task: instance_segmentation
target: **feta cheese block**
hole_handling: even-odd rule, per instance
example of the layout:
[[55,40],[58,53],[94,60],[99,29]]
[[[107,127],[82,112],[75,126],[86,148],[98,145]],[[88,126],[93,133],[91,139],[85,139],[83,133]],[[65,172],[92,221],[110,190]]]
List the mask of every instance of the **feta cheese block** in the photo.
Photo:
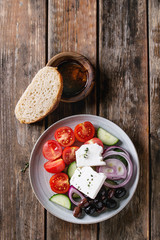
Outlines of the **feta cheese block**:
[[102,154],[103,152],[103,148],[96,143],[94,144],[85,144],[80,147],[76,152],[76,159],[77,167],[90,166],[99,166],[106,165],[106,164],[103,160]]
[[77,168],[74,173],[70,181],[70,185],[72,185],[77,189],[92,199],[94,199],[97,195],[105,181],[106,177],[103,173],[98,173],[95,171],[90,167],[85,167],[81,168]]

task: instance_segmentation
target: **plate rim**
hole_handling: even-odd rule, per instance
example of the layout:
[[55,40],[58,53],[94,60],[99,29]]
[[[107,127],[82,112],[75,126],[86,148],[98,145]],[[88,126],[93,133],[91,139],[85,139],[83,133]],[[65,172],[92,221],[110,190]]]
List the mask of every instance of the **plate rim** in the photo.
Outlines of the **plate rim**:
[[[116,215],[124,209],[129,203],[133,197],[137,188],[140,176],[140,164],[139,159],[136,148],[135,147],[132,141],[126,132],[120,127],[112,121],[104,117],[99,116],[94,114],[74,114],[76,115],[71,115],[63,118],[55,122],[48,127],[39,137],[35,143],[33,147],[30,155],[29,164],[29,179],[32,190],[38,201],[41,205],[45,209],[52,215],[64,221],[71,223],[83,225],[84,224],[94,224],[102,222],[110,219]],[[102,120],[106,120],[117,127],[119,129],[125,133],[129,139],[134,149],[136,155],[137,161],[137,172],[136,177],[134,183],[134,188],[132,193],[130,193],[129,198],[128,196],[129,200],[126,204],[126,205],[119,207],[119,209],[114,213],[113,213],[111,217],[107,218],[103,217],[103,218],[96,221],[95,222],[96,217],[92,219],[94,220],[93,221],[85,222],[76,222],[67,220],[57,214],[55,214],[51,213],[49,209],[45,206],[43,204],[38,197],[34,189],[31,178],[31,163],[33,154],[37,145],[41,139],[45,134],[47,132],[53,127],[53,125],[57,124],[71,118],[75,118],[80,116],[83,117],[87,116],[88,117],[96,117],[101,119]]]

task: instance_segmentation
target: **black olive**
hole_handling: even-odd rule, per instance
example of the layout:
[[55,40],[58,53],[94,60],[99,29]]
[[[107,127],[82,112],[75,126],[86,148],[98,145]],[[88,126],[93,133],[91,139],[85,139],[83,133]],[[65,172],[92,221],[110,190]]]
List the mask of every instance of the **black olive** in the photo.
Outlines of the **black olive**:
[[81,217],[82,213],[82,211],[81,207],[76,206],[73,211],[73,213],[74,217],[78,218]]
[[107,199],[107,198],[103,200],[103,202],[104,206],[108,208],[109,209],[113,209],[117,207],[117,202],[113,199]]
[[91,204],[85,208],[84,209],[85,213],[89,215],[93,215],[91,214],[95,213],[96,209],[94,205],[92,204]]
[[125,196],[126,194],[126,189],[122,187],[121,188],[117,188],[115,191],[114,195],[115,197],[120,199],[121,198]]
[[87,200],[89,204],[92,204],[93,203],[93,199],[92,199],[88,197],[86,197]]
[[112,198],[114,194],[115,190],[111,188],[109,188],[107,192],[107,198]]
[[106,197],[107,195],[107,191],[105,187],[102,187],[98,194],[96,198],[100,200]]
[[104,198],[102,201],[104,206],[106,206],[106,202],[108,201],[108,198]]
[[86,199],[88,198],[84,198],[79,202],[78,206],[82,208],[85,207],[87,207],[89,204],[88,200]]
[[96,197],[93,201],[94,204],[98,203],[99,201]]
[[102,199],[103,198],[107,196],[107,191],[104,187],[101,192]]
[[98,202],[94,204],[96,208],[96,210],[102,210],[104,206],[102,201],[98,201]]

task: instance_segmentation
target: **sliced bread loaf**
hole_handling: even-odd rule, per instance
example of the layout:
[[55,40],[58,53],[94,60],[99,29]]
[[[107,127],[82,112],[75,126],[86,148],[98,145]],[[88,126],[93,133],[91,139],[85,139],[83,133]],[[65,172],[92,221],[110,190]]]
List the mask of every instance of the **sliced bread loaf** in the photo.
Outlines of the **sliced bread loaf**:
[[52,67],[47,66],[39,70],[39,71],[35,76],[32,81],[23,94],[17,104],[15,109],[15,113],[16,117],[21,123],[25,123],[29,124],[38,121],[42,119],[54,110],[58,105],[61,98],[61,96],[63,88],[63,81],[61,76],[57,69]]

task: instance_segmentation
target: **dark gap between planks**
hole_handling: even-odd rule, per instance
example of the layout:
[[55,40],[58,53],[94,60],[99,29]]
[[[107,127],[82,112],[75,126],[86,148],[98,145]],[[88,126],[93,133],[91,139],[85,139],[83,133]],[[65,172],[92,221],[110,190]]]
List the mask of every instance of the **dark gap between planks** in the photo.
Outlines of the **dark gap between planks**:
[[[100,76],[99,59],[99,0],[97,0],[96,5],[96,14],[97,12],[96,17],[96,38],[97,36],[96,41],[96,115],[99,115],[99,111],[100,97]],[[97,223],[97,240],[99,240],[99,235],[100,227],[99,223]]]
[[148,152],[149,150],[149,240],[151,240],[151,201],[152,183],[152,172],[151,155],[151,147],[150,130],[151,125],[150,112],[150,102],[151,104],[150,95],[150,68],[149,55],[150,57],[149,50],[149,44],[150,46],[149,37],[149,19],[149,1],[147,0],[146,3],[146,18],[147,36],[147,64],[148,82],[148,124],[149,132],[148,136],[149,138],[148,140],[149,144],[148,148],[149,148]]
[[96,24],[96,37],[97,35],[96,44],[96,114],[99,115],[99,111],[100,97],[100,75],[99,60],[99,0],[97,0],[97,4],[96,9],[97,9]]

